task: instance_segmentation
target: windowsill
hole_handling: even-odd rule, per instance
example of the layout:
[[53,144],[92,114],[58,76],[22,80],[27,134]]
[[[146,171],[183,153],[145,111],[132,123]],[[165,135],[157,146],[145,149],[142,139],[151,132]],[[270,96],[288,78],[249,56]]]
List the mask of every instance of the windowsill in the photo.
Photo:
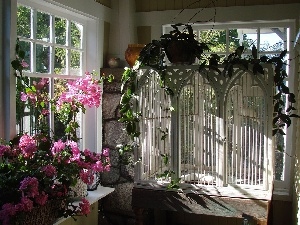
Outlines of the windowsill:
[[[88,191],[88,196],[85,198],[89,201],[90,205],[94,204],[95,203],[102,198],[111,193],[114,191],[114,188],[112,188],[100,186],[100,187],[96,188],[98,189],[94,191]],[[69,218],[60,218],[52,225],[58,225],[67,219]],[[75,203],[76,205],[76,202]]]
[[[216,196],[220,197],[239,198],[250,199],[267,200],[271,200],[272,195],[270,191],[263,190],[258,188],[257,189],[253,188],[234,186],[220,187],[209,185],[200,185],[184,184],[180,184],[180,188],[178,189],[173,189],[173,191],[181,192],[186,193],[192,193],[201,195]],[[137,182],[139,183],[135,183],[135,187],[138,188],[150,189],[157,190],[164,190],[169,191],[166,184],[162,184],[157,182],[148,183],[150,182]]]
[[290,193],[287,189],[275,189],[273,192],[273,200],[284,201],[292,201],[292,197]]

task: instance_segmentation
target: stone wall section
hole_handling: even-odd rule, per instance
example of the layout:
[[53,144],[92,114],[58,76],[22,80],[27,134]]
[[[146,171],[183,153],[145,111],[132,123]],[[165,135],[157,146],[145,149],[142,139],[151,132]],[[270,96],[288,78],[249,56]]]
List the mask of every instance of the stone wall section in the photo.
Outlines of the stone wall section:
[[106,76],[112,74],[115,80],[111,83],[104,83],[103,88],[102,106],[103,110],[102,114],[103,122],[103,147],[107,147],[110,148],[111,169],[110,172],[103,173],[101,179],[101,185],[104,186],[114,187],[115,191],[99,201],[99,224],[104,225],[133,225],[135,220],[133,211],[131,207],[133,182],[134,178],[134,174],[132,166],[122,163],[118,149],[115,147],[119,144],[124,144],[128,143],[129,139],[122,123],[117,120],[120,118],[119,109],[120,111],[121,87],[121,79],[124,69],[122,68],[102,68],[100,72]]

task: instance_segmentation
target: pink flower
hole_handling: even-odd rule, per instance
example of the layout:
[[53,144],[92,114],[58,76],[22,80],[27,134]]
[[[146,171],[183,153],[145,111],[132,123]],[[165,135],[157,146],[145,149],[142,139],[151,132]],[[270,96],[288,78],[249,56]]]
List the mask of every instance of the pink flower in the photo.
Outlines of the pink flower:
[[4,205],[3,203],[2,209],[0,211],[0,221],[2,221],[2,224],[5,225],[9,225],[10,223],[10,217],[15,215],[17,210],[17,208],[11,203],[5,203]]
[[46,192],[42,192],[42,193],[36,196],[35,198],[35,202],[40,205],[45,205],[48,199],[48,195],[46,194],[44,193]]
[[32,177],[25,177],[20,183],[19,191],[20,189],[23,193],[24,191],[28,197],[34,197],[39,194],[38,189],[39,183],[37,179],[38,178]]
[[96,172],[103,172],[103,168],[104,170],[103,165],[101,161],[97,161],[93,166],[92,169]]
[[52,165],[47,165],[43,167],[41,171],[44,172],[47,177],[52,177],[56,175],[57,173],[56,168]]
[[62,140],[58,140],[56,143],[55,141],[51,150],[52,154],[55,155],[60,152],[65,148],[65,144]]
[[42,115],[46,116],[49,115],[50,111],[49,113],[49,110],[45,109],[42,109],[42,113],[41,111]]
[[32,210],[33,206],[33,201],[26,197],[22,197],[21,200],[21,202],[17,205],[18,211],[27,211],[27,212]]
[[25,68],[29,67],[28,63],[23,60],[21,61],[21,65],[24,69]]
[[109,148],[104,148],[102,151],[102,155],[106,157],[110,156],[109,155]]
[[11,150],[10,146],[2,145],[0,145],[0,157],[4,156],[3,155]]
[[107,172],[111,171],[110,170],[110,164],[109,164],[105,166],[103,170]]
[[94,180],[94,175],[92,171],[90,170],[86,171],[81,171],[80,173],[80,177],[82,181],[86,184],[92,184]]
[[26,156],[27,158],[33,155],[33,154],[37,149],[34,138],[33,137],[26,134],[20,138],[19,145],[19,147],[21,150],[25,158]]
[[21,93],[21,97],[20,97],[22,102],[23,100],[24,102],[27,101],[28,97],[28,95],[26,93],[22,92]]
[[79,203],[80,212],[79,213],[83,215],[86,215],[90,213],[90,205],[88,200],[84,198],[83,197],[82,202]]

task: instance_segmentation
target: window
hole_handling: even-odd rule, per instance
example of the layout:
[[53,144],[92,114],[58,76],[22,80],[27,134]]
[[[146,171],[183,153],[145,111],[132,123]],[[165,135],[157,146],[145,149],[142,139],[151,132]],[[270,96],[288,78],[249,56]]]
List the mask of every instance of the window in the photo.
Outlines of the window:
[[[49,81],[48,90],[51,97],[58,95],[67,80],[77,78],[83,75],[87,71],[95,70],[100,67],[98,62],[99,50],[97,49],[98,35],[97,19],[87,16],[83,13],[70,11],[55,4],[49,4],[45,2],[27,1],[19,0],[17,8],[17,34],[21,48],[26,52],[25,60],[29,65],[24,74],[29,77],[30,83],[40,81],[41,78]],[[84,148],[89,148],[96,151],[101,148],[101,123],[94,123],[101,109],[88,109],[86,113],[79,116],[77,119],[81,124],[78,136],[83,138],[81,145]],[[34,114],[34,109],[25,106],[18,102],[19,96],[17,96],[17,132],[26,131],[32,133],[36,132],[37,118]],[[51,128],[54,132],[56,138],[62,137],[65,127],[56,120],[56,116],[51,112],[48,121]],[[87,55],[95,57],[89,63],[86,59]],[[93,124],[87,129],[85,124]],[[87,44],[87,38],[93,44]]]
[[[142,113],[140,124],[141,137],[138,158],[142,160],[138,173],[138,181],[160,180],[162,175],[168,169],[163,160],[165,156],[169,156],[171,168],[184,183],[214,186],[235,186],[266,190],[271,190],[274,172],[276,183],[275,188],[288,188],[289,180],[290,160],[285,153],[290,154],[292,147],[288,146],[291,128],[286,131],[286,137],[277,136],[274,138],[271,133],[272,127],[272,96],[275,90],[272,84],[273,71],[269,66],[264,67],[267,72],[263,79],[257,79],[247,72],[240,71],[236,68],[233,81],[229,81],[213,73],[199,74],[193,66],[184,68],[175,66],[169,68],[166,79],[170,81],[169,85],[175,90],[175,97],[171,97],[162,93],[157,81],[155,71],[144,71],[141,76],[139,96],[142,100],[137,107]],[[221,62],[240,45],[245,45],[244,58],[251,54],[252,45],[256,45],[260,56],[265,55],[272,56],[280,54],[284,49],[288,50],[287,58],[290,58],[289,51],[290,45],[289,40],[292,24],[284,22],[274,24],[270,23],[258,24],[214,25],[213,30],[210,26],[193,25],[196,37],[201,41],[213,43],[211,50],[221,56]],[[163,31],[168,32],[171,27],[165,26]],[[287,60],[287,72],[292,67]],[[162,137],[167,133],[167,138],[162,141]],[[175,111],[170,110],[174,107]],[[273,169],[274,158],[275,164]]]

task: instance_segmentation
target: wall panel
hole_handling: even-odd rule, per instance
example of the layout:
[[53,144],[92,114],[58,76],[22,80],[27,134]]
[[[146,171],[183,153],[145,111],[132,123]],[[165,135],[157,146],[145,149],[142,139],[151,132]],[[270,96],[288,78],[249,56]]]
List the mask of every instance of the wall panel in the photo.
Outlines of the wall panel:
[[[193,0],[135,0],[136,4],[136,11],[139,12],[157,11],[171,10],[200,8],[215,7],[223,7],[240,6],[263,5],[281,4],[300,3],[300,0],[223,0],[213,1],[216,3],[212,4],[213,0],[201,0],[197,1]],[[104,0],[96,0],[99,1],[106,1]],[[157,8],[155,7],[157,2]]]

